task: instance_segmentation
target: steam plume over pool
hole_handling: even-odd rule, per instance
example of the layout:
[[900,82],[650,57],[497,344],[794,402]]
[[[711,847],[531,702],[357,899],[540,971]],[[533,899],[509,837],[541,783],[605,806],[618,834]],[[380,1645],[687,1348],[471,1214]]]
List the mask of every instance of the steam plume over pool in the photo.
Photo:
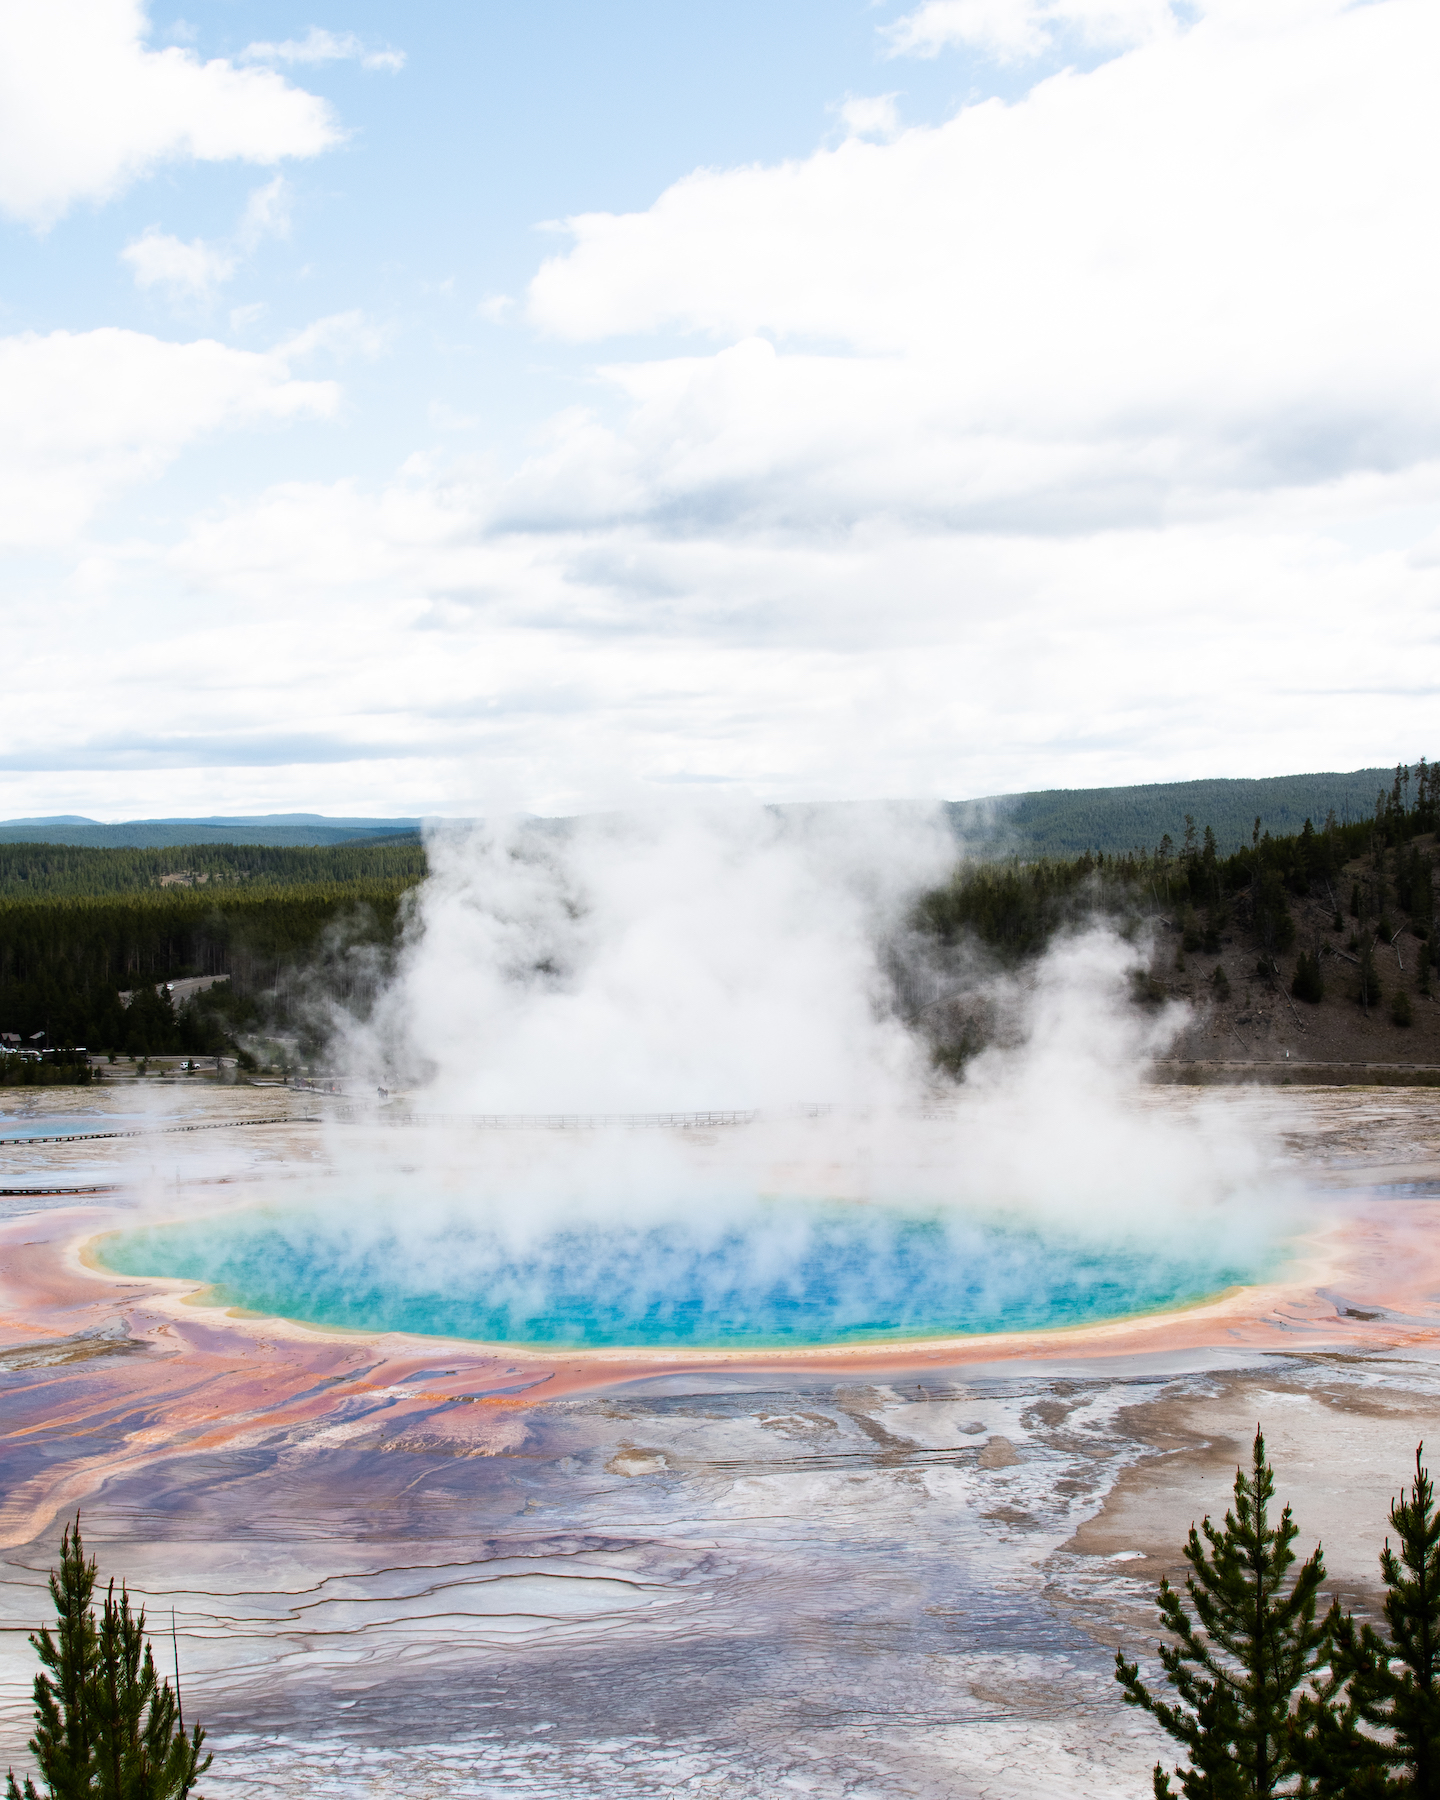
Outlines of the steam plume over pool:
[[[1271,1272],[1286,1222],[1258,1135],[1233,1099],[1179,1109],[1148,1104],[1143,1072],[1184,1016],[1136,1010],[1127,979],[1143,953],[1102,926],[1069,934],[1029,970],[1011,974],[961,959],[939,973],[981,989],[1004,1044],[977,1057],[960,1084],[936,1074],[899,1001],[894,976],[909,897],[945,872],[955,847],[928,819],[882,810],[788,823],[761,812],[437,838],[395,975],[370,1020],[335,1022],[342,1060],[392,1098],[328,1132],[327,1177],[294,1184],[290,1200],[177,1219],[174,1203],[103,1250],[112,1268],[206,1282],[219,1302],[325,1325],[553,1346],[769,1346],[847,1343],[1076,1324],[1180,1304]],[[480,1129],[501,1115],[655,1114],[701,1110],[759,1122],[699,1131]]]

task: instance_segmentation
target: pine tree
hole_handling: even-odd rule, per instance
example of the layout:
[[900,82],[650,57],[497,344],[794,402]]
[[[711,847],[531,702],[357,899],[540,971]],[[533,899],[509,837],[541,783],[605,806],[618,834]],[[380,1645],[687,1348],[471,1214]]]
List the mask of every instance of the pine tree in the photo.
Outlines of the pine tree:
[[[96,1634],[91,1602],[96,1576],[95,1561],[85,1562],[77,1518],[73,1539],[67,1526],[62,1537],[60,1569],[51,1573],[48,1587],[57,1613],[56,1635],[44,1628],[30,1639],[43,1667],[34,1679],[33,1695],[36,1730],[28,1745],[54,1800],[77,1800],[90,1793],[93,1752],[87,1709],[88,1681],[94,1662]],[[20,1800],[12,1770],[7,1777],[7,1800]],[[32,1780],[27,1776],[23,1792],[25,1800],[38,1800]]]
[[1324,998],[1324,987],[1318,951],[1312,956],[1302,952],[1299,956],[1290,992],[1297,998],[1311,1004],[1319,1004]]
[[[1296,1528],[1287,1505],[1273,1527],[1268,1516],[1275,1485],[1258,1428],[1250,1475],[1237,1468],[1233,1508],[1218,1531],[1206,1516],[1198,1533],[1193,1524],[1183,1553],[1191,1569],[1184,1585],[1195,1617],[1165,1579],[1157,1597],[1162,1625],[1177,1642],[1159,1647],[1160,1662],[1180,1704],[1155,1698],[1140,1679],[1138,1666],[1117,1653],[1115,1673],[1128,1702],[1149,1712],[1186,1750],[1190,1766],[1175,1771],[1185,1800],[1269,1800],[1297,1773],[1289,1717],[1293,1696],[1325,1662],[1326,1627],[1315,1619],[1316,1596],[1325,1573],[1320,1546],[1290,1579]],[[1153,1793],[1161,1800],[1172,1794],[1169,1777],[1156,1763]]]
[[[60,1569],[51,1573],[49,1588],[58,1615],[55,1635],[44,1628],[30,1640],[43,1666],[34,1683],[35,1735],[28,1741],[49,1800],[184,1800],[213,1759],[199,1756],[205,1733],[199,1725],[186,1737],[178,1696],[156,1673],[151,1648],[144,1635],[145,1613],[133,1614],[123,1585],[118,1600],[111,1582],[98,1623],[92,1603],[97,1563],[85,1559],[78,1515],[72,1532],[67,1526],[62,1537]],[[31,1776],[19,1787],[11,1770],[7,1779],[6,1800],[43,1800]]]
[[1367,935],[1360,948],[1358,969],[1356,981],[1356,996],[1367,1016],[1372,1005],[1378,1005],[1383,995],[1374,954],[1374,940]]
[[144,1631],[145,1614],[132,1615],[127,1590],[122,1586],[118,1602],[111,1581],[97,1635],[97,1670],[91,1710],[94,1719],[101,1800],[184,1800],[201,1772],[199,1751],[205,1733],[198,1725],[189,1739],[178,1724],[179,1702],[167,1683],[159,1679]]
[[1335,1603],[1325,1623],[1333,1642],[1331,1678],[1317,1696],[1303,1699],[1297,1714],[1295,1755],[1300,1766],[1312,1778],[1318,1800],[1363,1800],[1372,1795],[1412,1795],[1418,1800],[1440,1800],[1440,1514],[1435,1510],[1433,1485],[1422,1463],[1423,1443],[1417,1447],[1415,1479],[1408,1494],[1392,1501],[1389,1518],[1400,1544],[1398,1557],[1387,1540],[1379,1562],[1387,1592],[1384,1605],[1389,1641],[1368,1624],[1359,1625]]

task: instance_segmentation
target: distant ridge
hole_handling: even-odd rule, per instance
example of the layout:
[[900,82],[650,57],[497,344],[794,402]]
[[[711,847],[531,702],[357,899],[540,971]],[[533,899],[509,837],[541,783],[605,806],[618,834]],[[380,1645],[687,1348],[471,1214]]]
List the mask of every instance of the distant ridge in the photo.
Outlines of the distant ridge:
[[1263,778],[1225,778],[1107,788],[1042,790],[948,803],[947,809],[957,836],[979,854],[1072,857],[1089,850],[1109,854],[1156,847],[1167,833],[1179,848],[1187,814],[1193,817],[1198,834],[1211,825],[1222,855],[1250,843],[1255,817],[1261,817],[1263,830],[1276,837],[1300,832],[1308,816],[1318,831],[1332,808],[1341,822],[1372,816],[1378,790],[1390,791],[1394,768],[1373,767],[1345,773],[1323,772]]
[[0,842],[32,842],[96,848],[164,848],[189,845],[235,844],[280,847],[320,847],[419,836],[422,819],[331,818],[310,812],[273,815],[139,820],[105,823],[74,816],[0,821]]
[[[1378,791],[1392,785],[1393,768],[1377,767],[1347,772],[1323,772],[1262,778],[1222,778],[1116,787],[1036,790],[945,803],[956,836],[976,854],[1073,857],[1087,850],[1108,854],[1156,847],[1166,833],[1179,846],[1187,813],[1194,818],[1198,833],[1210,824],[1223,854],[1249,843],[1256,815],[1274,837],[1299,832],[1308,816],[1319,829],[1332,808],[1342,822],[1372,815]],[[218,844],[318,847],[420,837],[422,818],[337,818],[311,813],[134,820],[107,824],[73,815],[0,821],[0,842],[46,843],[84,847],[164,848]],[[535,819],[537,828],[562,830],[575,821]],[[810,807],[779,806],[777,812],[808,811]]]

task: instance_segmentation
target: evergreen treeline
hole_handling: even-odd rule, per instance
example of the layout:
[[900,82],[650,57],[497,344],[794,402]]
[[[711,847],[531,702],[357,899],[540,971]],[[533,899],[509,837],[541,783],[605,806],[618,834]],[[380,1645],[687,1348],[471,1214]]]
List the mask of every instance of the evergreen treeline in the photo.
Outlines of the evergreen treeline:
[[86,1055],[76,1050],[63,1050],[42,1060],[6,1051],[0,1053],[0,1087],[44,1087],[89,1085],[95,1074]]
[[[1089,912],[1179,914],[1188,950],[1218,950],[1220,930],[1238,916],[1268,953],[1289,948],[1295,939],[1288,898],[1312,894],[1355,918],[1378,921],[1383,931],[1392,913],[1408,917],[1427,938],[1433,923],[1432,858],[1414,840],[1434,832],[1440,819],[1440,774],[1423,760],[1412,769],[1402,764],[1365,818],[1345,823],[1330,814],[1319,831],[1308,817],[1299,833],[1275,837],[1255,818],[1247,847],[1222,856],[1214,830],[1187,817],[1178,846],[1167,834],[1153,851],[1111,855],[1087,851],[1075,859],[963,863],[948,885],[923,895],[914,912],[915,925],[948,945],[970,932],[1004,956],[1016,959],[1040,950],[1058,927]],[[1342,895],[1336,885],[1344,865],[1367,855],[1372,867]]]
[[0,899],[54,897],[89,898],[158,888],[164,876],[185,876],[200,888],[317,885],[324,887],[419,881],[428,871],[424,847],[418,839],[325,847],[291,848],[227,844],[195,844],[161,848],[84,848],[44,843],[0,842]]
[[[26,1037],[44,1031],[51,1046],[82,1045],[95,1052],[216,1054],[228,1047],[237,1026],[256,1019],[263,996],[275,1023],[284,1024],[303,985],[302,970],[317,970],[344,996],[366,974],[346,952],[359,943],[387,948],[394,940],[400,903],[410,879],[233,889],[218,895],[204,889],[158,888],[98,898],[0,899],[0,1028]],[[178,1015],[155,984],[197,975],[229,976],[229,983],[196,996]],[[134,994],[129,1007],[120,1002],[122,990]]]
[[[1185,1800],[1269,1800],[1281,1794],[1313,1795],[1318,1800],[1380,1800],[1380,1796],[1440,1797],[1440,1524],[1431,1483],[1417,1448],[1415,1481],[1389,1508],[1398,1551],[1387,1540],[1379,1561],[1385,1592],[1383,1629],[1357,1620],[1335,1600],[1322,1620],[1315,1616],[1325,1569],[1320,1547],[1296,1570],[1292,1545],[1299,1532],[1287,1505],[1272,1522],[1274,1478],[1257,1428],[1249,1474],[1239,1468],[1223,1525],[1192,1526],[1183,1553],[1189,1568],[1183,1597],[1163,1578],[1156,1598],[1167,1641],[1158,1646],[1158,1661],[1173,1699],[1154,1693],[1119,1651],[1114,1672],[1127,1702],[1149,1713],[1181,1748],[1185,1763],[1173,1771]],[[1152,1779],[1155,1800],[1173,1796],[1169,1774],[1157,1762]]]

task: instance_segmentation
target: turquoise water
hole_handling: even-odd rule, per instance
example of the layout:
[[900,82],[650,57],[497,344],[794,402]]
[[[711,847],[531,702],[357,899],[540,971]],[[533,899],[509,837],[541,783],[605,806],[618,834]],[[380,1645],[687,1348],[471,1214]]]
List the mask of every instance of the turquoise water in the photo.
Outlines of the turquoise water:
[[469,1224],[403,1235],[374,1221],[365,1229],[332,1213],[255,1210],[116,1234],[100,1247],[107,1266],[125,1275],[183,1277],[209,1283],[213,1303],[324,1325],[538,1346],[795,1346],[1055,1327],[1180,1305],[1257,1276],[1257,1269],[1198,1244],[1183,1250],[1147,1242],[1056,1236],[985,1221],[907,1214],[897,1209],[789,1201],[770,1203],[708,1230],[677,1221],[641,1227],[569,1223],[523,1239]]
[[0,1139],[15,1139],[82,1137],[103,1133],[135,1131],[148,1126],[154,1128],[169,1122],[170,1115],[153,1115],[141,1113],[77,1112],[47,1116],[42,1112],[7,1112],[0,1109]]

